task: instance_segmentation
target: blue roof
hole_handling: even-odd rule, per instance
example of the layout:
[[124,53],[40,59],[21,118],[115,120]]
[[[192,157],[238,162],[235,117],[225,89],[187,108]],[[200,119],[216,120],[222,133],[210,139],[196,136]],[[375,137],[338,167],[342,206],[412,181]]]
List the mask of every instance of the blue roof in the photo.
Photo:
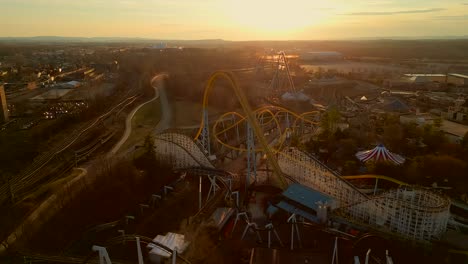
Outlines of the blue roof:
[[314,215],[310,213],[300,209],[286,202],[282,201],[275,206],[278,208],[280,208],[290,213],[294,213],[303,217],[311,221],[316,222],[317,222],[317,217]]
[[297,183],[293,183],[283,193],[282,195],[287,198],[298,203],[314,210],[316,210],[317,206],[316,202],[329,202],[333,200],[333,198],[327,195]]

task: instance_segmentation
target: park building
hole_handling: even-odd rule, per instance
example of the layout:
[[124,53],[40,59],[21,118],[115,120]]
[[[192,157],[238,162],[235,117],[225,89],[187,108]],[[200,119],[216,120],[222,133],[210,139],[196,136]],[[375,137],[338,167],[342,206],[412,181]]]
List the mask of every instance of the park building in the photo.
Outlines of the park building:
[[[468,126],[458,123],[450,121],[451,119],[447,120],[441,119],[440,129],[444,134],[450,143],[456,144],[460,144],[464,136],[468,131]],[[405,114],[400,116],[400,123],[405,124],[414,123],[420,126],[429,125],[435,125],[435,120],[441,117],[428,113],[421,113],[413,114],[409,114]],[[442,118],[447,118],[443,113]]]
[[468,100],[463,100],[457,99],[454,106],[450,106],[447,111],[443,113],[443,117],[446,119],[461,123],[468,123]]
[[443,89],[448,86],[449,90],[453,92],[466,92],[468,85],[468,76],[466,75],[455,73],[442,74],[440,73],[412,73],[410,74],[404,74],[400,78],[396,79],[390,79],[384,80],[384,86],[390,88],[415,89],[438,90]]
[[460,74],[456,73],[440,74],[428,74],[422,73],[424,74],[404,74],[404,78],[414,83],[427,83],[431,82],[444,83],[455,86],[460,87],[464,86],[468,86],[468,75]]

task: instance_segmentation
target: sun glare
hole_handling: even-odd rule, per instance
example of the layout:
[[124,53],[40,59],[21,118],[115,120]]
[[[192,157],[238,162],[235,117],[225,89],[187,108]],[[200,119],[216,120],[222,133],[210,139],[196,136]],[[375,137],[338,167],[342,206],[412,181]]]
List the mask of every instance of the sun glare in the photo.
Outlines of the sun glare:
[[293,0],[294,4],[289,4],[288,1],[248,0],[239,0],[237,1],[226,1],[227,8],[226,9],[232,22],[242,27],[253,30],[257,30],[265,32],[289,32],[326,22],[326,20],[329,15],[329,9],[316,5],[315,1]]

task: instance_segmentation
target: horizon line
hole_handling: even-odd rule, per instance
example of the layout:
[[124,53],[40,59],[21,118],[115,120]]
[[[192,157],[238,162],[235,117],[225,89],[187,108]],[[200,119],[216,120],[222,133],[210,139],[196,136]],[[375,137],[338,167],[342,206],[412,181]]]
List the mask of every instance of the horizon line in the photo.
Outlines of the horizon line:
[[342,38],[314,39],[256,39],[234,40],[219,38],[209,38],[191,39],[173,38],[175,39],[167,38],[141,37],[110,36],[68,36],[46,35],[37,35],[33,36],[0,36],[0,41],[4,40],[45,38],[70,39],[81,39],[85,40],[102,39],[106,39],[110,40],[115,39],[139,40],[144,41],[210,41],[237,42],[250,42],[273,41],[285,42],[290,41],[339,41],[362,40],[445,40],[468,39],[468,35],[432,35],[427,36],[423,35],[419,36],[382,36]]

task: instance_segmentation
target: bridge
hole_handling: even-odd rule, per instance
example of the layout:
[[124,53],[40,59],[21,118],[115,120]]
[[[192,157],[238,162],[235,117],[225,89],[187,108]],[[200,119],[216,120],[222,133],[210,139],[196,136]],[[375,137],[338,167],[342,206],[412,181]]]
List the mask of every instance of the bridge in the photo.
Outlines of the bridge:
[[[263,181],[256,176],[265,171],[270,172],[269,183],[284,190],[292,182],[299,183],[331,197],[336,201],[329,206],[332,214],[354,224],[367,227],[380,233],[410,241],[429,243],[440,238],[446,232],[449,215],[450,202],[448,198],[425,189],[405,185],[399,182],[400,187],[375,195],[366,195],[349,182],[350,177],[342,177],[308,154],[288,144],[292,137],[300,138],[309,133],[315,133],[319,119],[319,112],[296,113],[278,106],[265,105],[253,110],[243,90],[238,87],[234,73],[219,70],[211,76],[205,88],[202,104],[203,108],[198,129],[194,136],[179,132],[166,132],[158,135],[155,139],[156,153],[161,161],[171,165],[176,170],[188,170],[196,168],[208,169],[203,173],[210,175],[209,170],[220,169],[228,170],[235,184],[229,186],[229,193],[238,188],[242,192],[242,184],[247,188]],[[215,85],[216,81],[222,79],[229,84],[242,108],[242,112],[227,112],[214,121],[210,120],[208,112],[209,96]],[[231,159],[231,166],[222,163],[226,159]],[[222,177],[218,177],[220,181],[226,181]]]

